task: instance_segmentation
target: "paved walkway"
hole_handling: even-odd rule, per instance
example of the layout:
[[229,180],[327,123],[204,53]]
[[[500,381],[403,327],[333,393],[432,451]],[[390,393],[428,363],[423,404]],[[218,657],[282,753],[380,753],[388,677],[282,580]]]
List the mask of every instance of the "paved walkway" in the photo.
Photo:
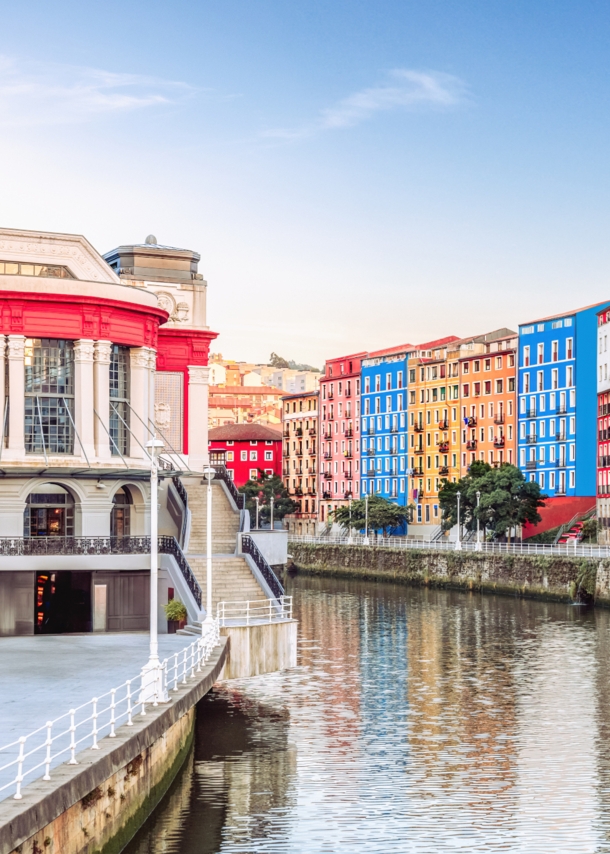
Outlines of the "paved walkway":
[[[0,638],[0,748],[75,707],[138,675],[148,658],[149,640],[147,633],[65,635]],[[192,643],[197,638],[177,635],[164,635],[159,637],[159,651],[161,660]],[[4,781],[5,774],[0,774],[0,784]],[[0,792],[0,800],[9,793]],[[0,767],[3,758],[0,753]]]

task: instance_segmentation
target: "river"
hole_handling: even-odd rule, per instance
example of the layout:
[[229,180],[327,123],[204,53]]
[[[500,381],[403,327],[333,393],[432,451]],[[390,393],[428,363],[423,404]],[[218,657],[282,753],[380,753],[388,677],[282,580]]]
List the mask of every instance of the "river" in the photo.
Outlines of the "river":
[[124,854],[331,854],[419,852],[610,852],[610,612],[565,605],[386,584],[296,576],[287,585],[295,600],[300,636],[298,666],[293,671],[226,683],[199,703],[195,748],[167,796]]

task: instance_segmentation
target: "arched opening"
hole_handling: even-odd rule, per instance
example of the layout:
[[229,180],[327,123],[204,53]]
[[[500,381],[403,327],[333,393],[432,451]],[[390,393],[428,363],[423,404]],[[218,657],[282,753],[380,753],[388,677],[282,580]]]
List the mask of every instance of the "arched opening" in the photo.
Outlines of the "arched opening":
[[133,500],[130,492],[127,487],[120,487],[113,497],[113,507],[111,513],[110,533],[112,537],[127,537],[131,535],[131,507]]
[[26,505],[24,513],[24,534],[25,538],[38,537],[65,537],[74,535],[74,498],[68,490],[56,483],[47,483],[36,486],[26,499]]

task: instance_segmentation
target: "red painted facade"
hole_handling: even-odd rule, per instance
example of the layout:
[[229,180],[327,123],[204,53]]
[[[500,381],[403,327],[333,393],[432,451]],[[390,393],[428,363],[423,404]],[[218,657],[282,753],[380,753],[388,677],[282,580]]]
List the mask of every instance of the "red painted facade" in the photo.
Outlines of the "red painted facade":
[[263,425],[237,424],[214,428],[209,431],[209,443],[210,451],[225,451],[225,464],[237,487],[243,486],[250,478],[252,474],[260,470],[281,477],[282,469],[282,432]]

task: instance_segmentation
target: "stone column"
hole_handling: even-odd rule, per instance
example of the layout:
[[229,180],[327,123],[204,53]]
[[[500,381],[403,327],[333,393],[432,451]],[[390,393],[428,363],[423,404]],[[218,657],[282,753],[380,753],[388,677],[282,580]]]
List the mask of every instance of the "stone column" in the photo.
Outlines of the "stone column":
[[209,366],[188,366],[189,377],[188,390],[188,454],[189,468],[195,471],[201,471],[209,461],[208,444],[208,408],[209,386]]
[[145,459],[146,455],[142,449],[150,439],[148,427],[150,380],[149,381],[150,363],[150,348],[146,347],[130,348],[130,400],[132,411],[130,421],[130,429],[132,434],[130,438],[130,456],[137,459]]
[[8,459],[23,459],[25,454],[24,417],[25,374],[24,361],[25,337],[21,335],[8,335],[9,392],[10,401],[9,410],[9,437],[8,448],[4,456]]
[[109,436],[106,431],[110,429],[110,411],[109,400],[110,396],[109,381],[109,372],[112,342],[102,340],[94,342],[93,387],[93,393],[94,407],[97,417],[94,412],[94,430],[95,456],[100,460],[110,460],[112,453]]
[[[6,409],[6,398],[7,390],[5,386],[5,370],[6,348],[6,339],[4,335],[0,335],[0,437],[4,437],[5,440],[8,435],[8,419]],[[4,452],[4,442],[1,450]]]
[[149,378],[148,401],[148,417],[153,425],[155,424],[155,380],[156,368],[157,352],[151,348],[149,350]]
[[74,418],[76,431],[78,435],[74,437],[74,443],[73,452],[75,456],[87,457],[90,463],[95,455],[94,432],[94,342],[90,339],[82,339],[74,341],[74,359],[75,407]]

